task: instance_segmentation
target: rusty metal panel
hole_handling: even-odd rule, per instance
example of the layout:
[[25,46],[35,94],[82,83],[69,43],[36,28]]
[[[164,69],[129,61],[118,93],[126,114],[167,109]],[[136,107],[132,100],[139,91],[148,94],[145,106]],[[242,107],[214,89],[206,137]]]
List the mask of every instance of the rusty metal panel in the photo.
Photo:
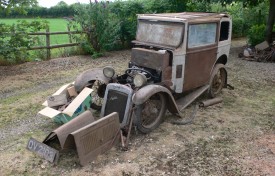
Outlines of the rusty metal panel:
[[58,142],[62,150],[64,147],[64,145],[65,141],[69,134],[95,121],[95,120],[92,114],[89,110],[88,110],[83,113],[70,121],[67,123],[61,126],[55,130],[50,133],[44,140],[43,143],[51,145],[49,144],[53,143]]
[[227,18],[231,17],[228,14],[224,13],[214,13],[196,12],[183,12],[181,13],[170,13],[152,14],[142,14],[138,15],[138,19],[148,19],[155,20],[174,21],[187,21],[204,20],[219,19],[224,17],[224,18],[228,17]]
[[165,68],[164,69],[162,72],[162,78],[161,82],[163,83],[168,87],[172,86],[173,85],[172,80],[172,68],[173,67],[169,66]]
[[109,81],[109,78],[105,77],[103,73],[103,69],[99,68],[93,68],[95,69],[91,69],[87,70],[79,75],[77,77],[74,84],[77,92],[81,92],[83,88],[90,84],[90,81],[100,80],[100,81],[105,83],[106,85]]
[[205,46],[203,50],[203,47],[196,48],[196,50],[191,51],[187,51],[187,55],[185,63],[184,83],[183,90],[185,91],[193,89],[199,87],[208,83],[209,81],[211,70],[216,60],[217,54],[217,47],[216,45],[211,47],[205,48]]
[[160,71],[164,70],[165,68],[169,66],[169,54],[167,51],[163,50],[160,51],[150,50],[142,48],[133,48],[131,54],[132,52],[131,59],[131,63],[133,63],[135,65],[141,66],[153,69]]
[[86,165],[89,161],[93,160],[98,155],[103,153],[112,148],[112,146],[118,142],[119,140],[119,135],[120,129],[119,118],[118,113],[115,112],[105,117],[98,120],[93,123],[83,127],[71,133],[66,141],[64,145],[64,148],[68,148],[74,145],[75,145],[80,160],[80,164],[82,165]]

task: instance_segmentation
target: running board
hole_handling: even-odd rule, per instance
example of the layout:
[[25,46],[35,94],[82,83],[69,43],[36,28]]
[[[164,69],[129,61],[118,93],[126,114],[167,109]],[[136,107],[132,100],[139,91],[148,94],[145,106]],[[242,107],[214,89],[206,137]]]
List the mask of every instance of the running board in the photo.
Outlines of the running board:
[[202,94],[209,88],[209,85],[204,85],[206,86],[203,86],[195,90],[189,94],[177,100],[176,102],[178,106],[178,109],[181,111],[187,107],[189,105]]

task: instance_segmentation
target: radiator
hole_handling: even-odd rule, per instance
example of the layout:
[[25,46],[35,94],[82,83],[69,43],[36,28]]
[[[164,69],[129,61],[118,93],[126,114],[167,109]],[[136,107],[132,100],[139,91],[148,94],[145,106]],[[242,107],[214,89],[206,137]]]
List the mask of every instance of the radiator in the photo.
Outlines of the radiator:
[[116,111],[119,115],[120,126],[122,127],[128,124],[129,119],[130,115],[130,111],[132,107],[132,100],[133,90],[129,87],[125,85],[115,83],[111,83],[107,85],[104,97],[103,105],[101,111],[101,117],[103,117],[108,115]]

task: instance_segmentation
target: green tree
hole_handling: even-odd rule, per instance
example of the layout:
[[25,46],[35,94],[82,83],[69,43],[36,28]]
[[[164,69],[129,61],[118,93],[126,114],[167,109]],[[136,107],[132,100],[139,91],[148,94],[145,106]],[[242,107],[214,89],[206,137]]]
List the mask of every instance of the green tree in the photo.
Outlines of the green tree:
[[267,23],[266,28],[266,42],[267,40],[270,44],[272,41],[272,35],[275,17],[275,0],[269,0],[270,4],[269,5],[269,14]]
[[21,13],[26,13],[26,10],[24,10],[28,7],[37,5],[37,0],[0,0],[0,12],[3,11],[7,12],[5,13],[10,13],[11,11],[11,9],[13,9],[20,12]]
[[[269,8],[268,19],[266,23],[266,29],[265,31],[266,35],[265,39],[270,43],[272,43],[272,35],[274,23],[275,17],[275,0],[269,0]],[[258,5],[263,2],[261,1],[263,0],[236,0],[242,2],[244,5],[244,7],[253,7]],[[232,3],[232,0],[223,0],[222,2],[225,4],[229,4]],[[213,0],[216,1],[218,0]]]

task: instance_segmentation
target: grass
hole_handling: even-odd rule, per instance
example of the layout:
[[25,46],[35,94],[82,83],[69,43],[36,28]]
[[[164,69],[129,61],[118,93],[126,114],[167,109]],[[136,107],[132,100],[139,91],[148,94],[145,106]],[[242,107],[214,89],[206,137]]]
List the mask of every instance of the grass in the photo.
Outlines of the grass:
[[[50,28],[50,32],[59,32],[68,31],[67,28],[68,21],[64,19],[60,18],[55,18],[43,19],[45,18],[37,19],[21,18],[19,19],[0,19],[1,23],[3,23],[11,25],[15,23],[17,23],[18,20],[25,20],[29,22],[35,20],[47,20],[49,23]],[[51,35],[51,38],[50,38],[52,46],[54,44],[60,44],[69,43],[69,39],[68,35]],[[44,43],[45,43],[45,38],[44,41],[43,39]]]
[[[64,32],[68,31],[67,26],[68,22],[66,19],[58,18],[40,18],[36,19],[26,18],[16,18],[14,19],[0,19],[0,23],[3,23],[11,25],[17,23],[19,19],[20,20],[25,20],[29,22],[35,20],[45,20],[49,22],[49,31],[52,32]],[[68,47],[66,48],[62,48],[52,49],[51,52],[51,58],[62,57],[67,57],[72,55],[79,54],[80,51],[75,47]],[[68,34],[61,34],[59,35],[51,35],[50,37],[50,41],[51,45],[61,44],[65,44],[70,43]],[[30,61],[35,60],[44,60],[46,56],[46,50],[36,50],[32,51],[29,51],[30,55]],[[42,35],[40,37],[40,41],[35,45],[37,46],[46,46],[46,36]],[[40,31],[44,33],[44,30]],[[76,42],[74,40],[74,38],[72,42]]]

